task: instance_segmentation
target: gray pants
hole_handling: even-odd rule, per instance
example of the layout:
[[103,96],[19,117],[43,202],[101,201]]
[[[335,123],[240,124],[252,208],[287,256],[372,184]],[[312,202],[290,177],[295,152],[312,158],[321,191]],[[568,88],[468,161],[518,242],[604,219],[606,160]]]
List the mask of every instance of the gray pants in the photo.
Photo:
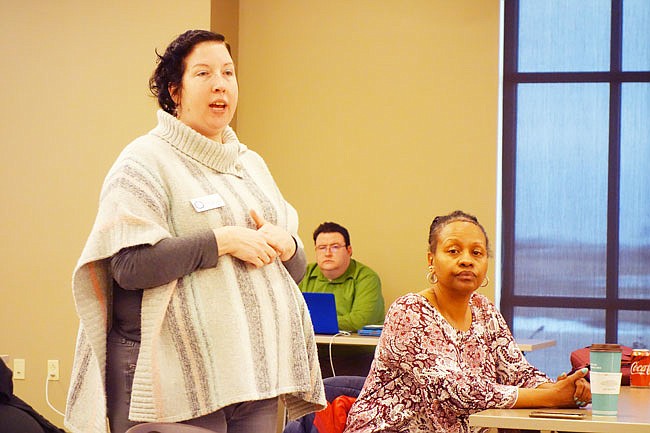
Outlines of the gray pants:
[[[128,416],[133,379],[140,346],[139,342],[129,340],[111,332],[108,337],[107,344],[107,363],[106,370],[107,404],[108,416],[112,433],[123,433],[132,426],[139,424],[128,420]],[[201,417],[185,421],[183,423],[202,427],[218,433],[275,433],[277,428],[278,406],[278,397],[264,400],[245,402],[234,404],[212,413]]]

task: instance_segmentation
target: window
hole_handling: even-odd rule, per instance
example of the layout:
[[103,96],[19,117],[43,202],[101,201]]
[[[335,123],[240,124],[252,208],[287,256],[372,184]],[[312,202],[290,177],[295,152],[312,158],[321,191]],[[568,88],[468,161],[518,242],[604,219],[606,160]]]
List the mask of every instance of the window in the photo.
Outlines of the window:
[[527,354],[529,361],[553,377],[568,370],[570,351],[598,342],[616,342],[633,347],[650,347],[650,168],[650,36],[650,2],[646,0],[505,0],[504,31],[502,222],[502,287],[500,309],[517,338],[553,338],[558,346]]

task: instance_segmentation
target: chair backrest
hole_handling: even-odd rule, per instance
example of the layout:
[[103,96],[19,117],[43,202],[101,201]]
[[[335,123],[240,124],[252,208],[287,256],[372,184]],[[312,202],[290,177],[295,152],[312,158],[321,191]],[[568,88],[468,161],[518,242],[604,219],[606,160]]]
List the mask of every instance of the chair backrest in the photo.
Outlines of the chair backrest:
[[[328,404],[341,395],[357,398],[367,377],[357,376],[336,376],[325,378],[323,381]],[[320,433],[314,424],[315,413],[311,413],[287,424],[282,433]]]
[[215,433],[212,431],[204,428],[181,423],[152,422],[154,423],[144,423],[136,425],[128,429],[125,433]]
[[323,380],[327,401],[331,402],[337,397],[341,395],[345,395],[357,398],[366,380],[366,377],[360,376],[335,376],[326,378]]

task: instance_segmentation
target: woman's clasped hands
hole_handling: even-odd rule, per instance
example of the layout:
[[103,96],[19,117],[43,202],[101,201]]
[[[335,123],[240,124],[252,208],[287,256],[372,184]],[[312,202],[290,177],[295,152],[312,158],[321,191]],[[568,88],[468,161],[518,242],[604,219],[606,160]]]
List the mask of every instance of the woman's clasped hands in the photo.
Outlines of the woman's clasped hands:
[[[588,372],[587,367],[577,371],[570,376],[563,372],[557,379],[556,386],[564,387],[566,385],[571,385],[573,382],[573,387],[570,386],[569,391],[573,390],[573,402],[568,403],[569,406],[575,405],[579,407],[583,407],[590,403],[591,403],[591,395],[590,384],[585,378]],[[566,378],[571,380],[565,382]]]
[[590,384],[585,378],[588,372],[588,368],[584,368],[569,375],[563,373],[558,377],[556,382],[544,384],[539,387],[541,389],[549,389],[554,391],[554,396],[560,400],[555,402],[554,406],[567,408],[580,407],[584,407],[591,402],[591,395]]
[[238,226],[225,226],[213,230],[217,241],[218,251],[219,256],[229,254],[258,268],[268,265],[278,257],[283,261],[290,259],[296,251],[296,244],[292,236],[285,230],[267,221],[254,210],[250,210],[249,214],[257,226],[257,230]]

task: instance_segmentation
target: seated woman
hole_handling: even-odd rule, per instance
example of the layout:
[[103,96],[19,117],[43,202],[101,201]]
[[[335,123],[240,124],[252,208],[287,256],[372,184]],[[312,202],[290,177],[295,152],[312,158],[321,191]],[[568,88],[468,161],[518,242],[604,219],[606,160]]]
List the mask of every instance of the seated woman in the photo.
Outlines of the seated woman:
[[406,432],[469,432],[468,417],[472,413],[491,408],[562,407],[582,407],[592,400],[589,385],[584,378],[587,369],[581,370],[568,377],[563,375],[555,383],[526,361],[501,315],[487,298],[475,291],[487,283],[489,246],[486,232],[475,217],[459,210],[448,215],[436,217],[430,226],[428,259],[430,287],[416,294],[411,293],[397,299],[389,309],[370,373],[362,391],[349,413],[345,433]]

